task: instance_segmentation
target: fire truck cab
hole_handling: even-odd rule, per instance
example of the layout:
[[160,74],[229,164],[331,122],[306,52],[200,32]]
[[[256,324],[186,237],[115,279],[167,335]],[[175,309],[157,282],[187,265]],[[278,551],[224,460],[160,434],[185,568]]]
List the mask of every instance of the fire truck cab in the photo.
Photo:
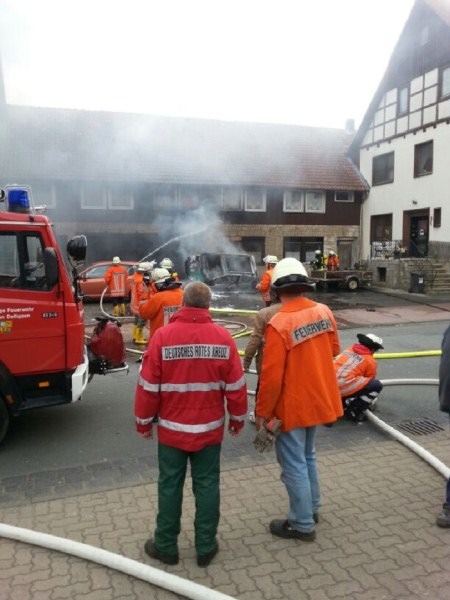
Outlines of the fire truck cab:
[[[7,186],[0,194],[0,443],[6,435],[12,417],[27,410],[74,402],[80,399],[88,381],[89,375],[89,364],[85,341],[85,332],[82,302],[76,290],[76,279],[72,282],[60,251],[49,219],[33,209],[31,191],[27,186]],[[82,262],[85,257],[87,244],[85,236],[77,236],[68,243],[67,250],[71,264]]]

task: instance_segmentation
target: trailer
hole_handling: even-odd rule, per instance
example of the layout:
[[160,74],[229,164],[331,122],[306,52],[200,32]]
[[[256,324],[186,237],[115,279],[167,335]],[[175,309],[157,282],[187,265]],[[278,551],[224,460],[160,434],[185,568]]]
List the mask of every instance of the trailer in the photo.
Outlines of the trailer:
[[362,287],[367,287],[371,285],[373,280],[373,272],[368,270],[339,270],[335,271],[321,270],[312,270],[310,276],[311,280],[319,287],[327,289],[331,287],[338,288],[336,287],[343,288],[354,291]]

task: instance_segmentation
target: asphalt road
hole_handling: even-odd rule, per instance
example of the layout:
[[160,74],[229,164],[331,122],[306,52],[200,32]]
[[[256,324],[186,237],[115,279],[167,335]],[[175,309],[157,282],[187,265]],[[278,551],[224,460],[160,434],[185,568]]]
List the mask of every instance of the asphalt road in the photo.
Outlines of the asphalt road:
[[[129,356],[129,373],[94,377],[81,401],[75,404],[39,410],[25,414],[14,420],[10,432],[0,448],[0,503],[6,504],[52,497],[60,497],[89,490],[110,488],[147,481],[156,477],[156,443],[141,438],[134,432],[133,415],[133,399],[139,368],[134,355]],[[443,426],[447,425],[447,416],[438,410],[437,388],[432,386],[397,386],[385,388],[378,402],[377,415],[388,423],[397,424],[426,417]],[[385,352],[392,353],[439,349],[445,324],[441,322],[376,327],[375,333],[384,339]],[[332,428],[319,428],[318,449],[338,450],[365,438],[382,440],[384,435],[368,423],[358,425],[342,420]],[[435,357],[379,360],[379,377],[383,379],[406,378],[437,378],[439,358]],[[274,460],[274,456],[260,455],[251,447],[255,429],[249,423],[239,438],[224,437],[223,468],[234,468],[239,465]],[[379,306],[382,301],[399,305],[399,299],[360,289],[357,293],[343,292],[335,302],[357,304],[361,306]],[[347,328],[339,333],[343,347],[355,342],[358,329]],[[86,320],[98,313],[98,305],[87,305]],[[255,389],[255,375],[248,374],[248,388]],[[253,305],[246,308],[258,308],[258,298],[250,294]],[[237,303],[224,297],[219,301],[235,307]],[[246,337],[238,339],[239,348],[244,349]],[[325,299],[332,301],[332,294]]]

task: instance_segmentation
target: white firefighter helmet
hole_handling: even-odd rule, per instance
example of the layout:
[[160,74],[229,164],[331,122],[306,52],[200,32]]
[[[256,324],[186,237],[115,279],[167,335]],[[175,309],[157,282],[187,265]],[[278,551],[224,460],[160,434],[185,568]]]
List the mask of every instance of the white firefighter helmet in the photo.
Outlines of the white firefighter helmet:
[[149,262],[143,262],[138,264],[137,272],[144,273],[142,272],[147,272],[151,270],[151,263]]
[[383,339],[374,334],[370,333],[368,334],[357,334],[358,341],[363,345],[370,349],[375,351],[380,349],[384,349],[383,343]]
[[334,251],[330,250],[328,254],[330,256],[335,256],[336,253]]
[[287,257],[278,262],[274,268],[272,274],[272,287],[276,290],[287,288],[297,289],[299,291],[314,290],[314,284],[309,282],[307,271],[301,262],[292,257]]
[[114,256],[112,262],[114,265],[122,263],[121,262],[121,260],[119,256]]
[[167,278],[171,277],[171,276],[168,270],[164,268],[154,268],[151,274],[153,282],[156,284],[163,283]]
[[319,249],[318,248],[315,252],[315,255],[321,255],[322,253],[323,252]]
[[266,264],[277,264],[278,262],[278,258],[274,255],[268,255],[263,258],[263,262]]
[[173,261],[169,258],[164,258],[160,261],[159,266],[162,268],[168,269],[172,269],[174,266]]

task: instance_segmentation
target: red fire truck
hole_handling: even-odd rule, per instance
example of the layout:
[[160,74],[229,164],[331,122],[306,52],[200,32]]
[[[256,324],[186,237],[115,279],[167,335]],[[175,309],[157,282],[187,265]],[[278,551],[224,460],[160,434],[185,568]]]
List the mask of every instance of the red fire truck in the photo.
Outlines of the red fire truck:
[[113,335],[119,346],[119,357],[112,364],[108,357],[101,356],[86,343],[82,301],[77,290],[77,269],[85,259],[87,244],[85,236],[76,236],[67,243],[68,260],[73,269],[71,279],[58,246],[51,222],[45,215],[37,213],[33,206],[31,190],[28,186],[7,186],[0,193],[0,442],[5,438],[12,417],[28,410],[74,402],[80,399],[91,374],[127,369],[123,339],[117,324],[101,322],[98,330],[108,331],[106,324],[119,331],[120,339]]

